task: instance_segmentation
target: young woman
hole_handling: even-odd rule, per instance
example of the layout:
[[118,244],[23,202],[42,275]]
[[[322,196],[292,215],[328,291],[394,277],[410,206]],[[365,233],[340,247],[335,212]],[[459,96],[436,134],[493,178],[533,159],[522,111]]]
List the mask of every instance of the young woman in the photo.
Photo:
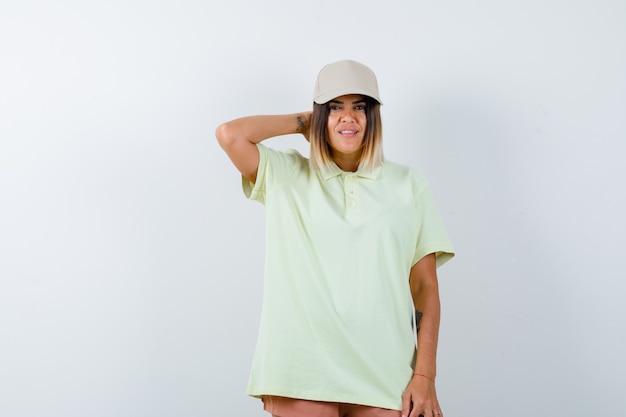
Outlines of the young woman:
[[[382,144],[381,103],[375,74],[363,64],[347,60],[326,65],[319,73],[315,87],[313,111],[286,115],[250,116],[224,123],[216,129],[218,141],[242,176],[245,195],[266,205],[266,260],[263,305],[259,335],[247,394],[262,398],[267,411],[279,417],[437,417],[442,415],[435,390],[436,358],[440,311],[436,268],[454,255],[426,181],[410,168],[383,159]],[[267,138],[300,132],[310,143],[310,160],[295,151],[280,152],[260,144]]]

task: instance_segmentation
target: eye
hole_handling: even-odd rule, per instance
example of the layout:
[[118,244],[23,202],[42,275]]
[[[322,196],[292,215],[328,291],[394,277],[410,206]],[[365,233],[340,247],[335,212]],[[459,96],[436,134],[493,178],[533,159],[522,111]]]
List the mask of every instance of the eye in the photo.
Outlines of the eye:
[[330,111],[334,111],[341,110],[341,106],[336,104],[330,104],[329,107]]
[[355,108],[356,111],[365,111],[366,107],[365,105],[356,105]]

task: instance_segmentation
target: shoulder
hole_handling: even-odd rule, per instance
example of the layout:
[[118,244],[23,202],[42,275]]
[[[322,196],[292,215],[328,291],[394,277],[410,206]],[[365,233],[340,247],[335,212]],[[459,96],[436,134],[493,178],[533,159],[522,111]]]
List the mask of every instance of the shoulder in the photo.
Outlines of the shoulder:
[[259,150],[260,158],[259,168],[257,176],[265,179],[266,187],[271,187],[282,183],[292,178],[300,176],[306,173],[310,168],[309,160],[297,151],[292,149],[284,151],[273,149],[260,144],[256,144]]
[[257,146],[261,155],[269,160],[279,160],[290,161],[294,163],[301,163],[305,162],[308,163],[308,158],[305,157],[296,150],[295,149],[279,150],[274,149],[266,146],[258,142]]
[[381,177],[393,183],[406,185],[411,187],[414,192],[420,192],[429,185],[424,176],[414,168],[406,165],[391,161],[385,160],[382,166]]
[[261,161],[269,165],[277,167],[280,166],[287,167],[291,166],[297,169],[302,169],[309,166],[309,159],[304,156],[294,149],[282,150],[278,150],[271,148],[259,143],[257,146],[259,150]]
[[257,143],[256,145],[259,151],[259,162],[256,179],[254,183],[244,179],[242,181],[244,192],[248,197],[265,203],[265,196],[267,192],[276,188],[296,178],[300,178],[310,170],[310,165],[307,159],[295,150],[280,151]]

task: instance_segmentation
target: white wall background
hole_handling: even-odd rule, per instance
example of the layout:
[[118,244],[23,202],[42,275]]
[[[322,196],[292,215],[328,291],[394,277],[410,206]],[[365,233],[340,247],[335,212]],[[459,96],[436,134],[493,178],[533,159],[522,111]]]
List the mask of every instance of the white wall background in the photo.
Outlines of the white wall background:
[[[376,70],[384,100],[385,150],[388,158],[414,166],[429,178],[458,255],[440,271],[443,307],[438,384],[440,398],[446,416],[554,416],[623,415],[626,411],[626,309],[624,299],[626,108],[626,3],[620,0],[252,1],[77,1],[4,1],[0,7],[0,417],[263,416],[259,402],[244,395],[258,325],[263,261],[263,207],[243,198],[237,174],[213,138],[218,123],[247,114],[293,112],[309,109],[315,76],[322,65],[345,57],[360,60]],[[301,137],[274,139],[273,146],[307,149]]]

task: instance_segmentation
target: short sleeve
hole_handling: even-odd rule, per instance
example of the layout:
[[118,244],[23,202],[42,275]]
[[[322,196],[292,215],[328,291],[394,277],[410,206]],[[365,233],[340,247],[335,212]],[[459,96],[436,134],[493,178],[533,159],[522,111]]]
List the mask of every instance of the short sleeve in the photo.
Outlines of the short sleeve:
[[429,186],[425,183],[417,196],[415,204],[416,215],[418,222],[418,236],[413,261],[413,265],[425,256],[431,253],[435,253],[437,267],[442,265],[454,256],[454,251],[449,239],[441,217],[435,203]]
[[289,151],[283,152],[274,150],[259,143],[256,145],[259,151],[259,164],[255,183],[242,176],[242,188],[245,196],[249,199],[265,203],[266,192],[292,177],[297,170],[302,156],[295,151]]

